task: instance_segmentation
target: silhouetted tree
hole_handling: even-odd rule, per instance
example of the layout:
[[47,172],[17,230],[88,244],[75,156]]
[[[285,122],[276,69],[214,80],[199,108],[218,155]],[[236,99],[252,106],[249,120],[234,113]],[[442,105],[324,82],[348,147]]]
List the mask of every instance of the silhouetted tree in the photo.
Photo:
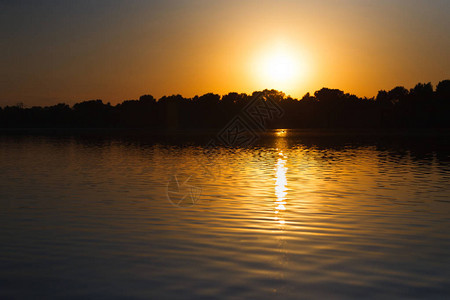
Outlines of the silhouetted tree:
[[450,80],[444,80],[439,82],[436,88],[436,116],[435,114],[436,122],[435,126],[439,127],[443,127],[450,128],[450,118],[449,114],[450,110]]
[[276,90],[264,90],[248,95],[244,93],[231,93],[221,96],[213,93],[209,93],[191,98],[185,98],[180,95],[164,96],[157,100],[152,95],[143,95],[137,100],[127,100],[114,106],[101,100],[91,100],[78,103],[72,106],[62,103],[52,106],[27,108],[20,104],[13,106],[0,107],[0,128],[22,128],[26,127],[41,128],[76,128],[80,127],[87,128],[99,127],[116,128],[188,129],[219,129],[226,125],[233,117],[241,113],[255,96],[261,95],[280,106],[284,112],[281,118],[266,123],[267,128],[339,128],[361,127],[366,128],[418,127],[422,128],[431,127],[448,128],[450,124],[450,79],[439,82],[434,92],[432,83],[419,83],[410,90],[400,86],[396,87],[389,91],[380,90],[375,98],[361,98],[338,89],[321,88],[312,95],[307,93],[299,101]]
[[436,89],[436,94],[438,99],[447,100],[449,100],[450,98],[450,80],[445,80],[440,82],[439,82]]

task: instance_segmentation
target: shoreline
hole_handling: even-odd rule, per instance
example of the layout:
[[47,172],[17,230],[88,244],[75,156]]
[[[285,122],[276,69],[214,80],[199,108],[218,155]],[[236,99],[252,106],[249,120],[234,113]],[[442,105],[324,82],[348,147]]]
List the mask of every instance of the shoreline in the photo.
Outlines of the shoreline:
[[[175,130],[156,129],[134,128],[0,128],[0,135],[102,135],[138,135],[161,137],[181,136],[188,137],[216,135],[222,129],[197,129]],[[285,130],[286,136],[366,136],[401,136],[405,137],[436,136],[450,136],[450,128],[356,128],[337,128],[333,129],[317,128],[290,128],[281,128],[279,129],[255,130],[256,133],[263,136],[275,134],[281,130]]]

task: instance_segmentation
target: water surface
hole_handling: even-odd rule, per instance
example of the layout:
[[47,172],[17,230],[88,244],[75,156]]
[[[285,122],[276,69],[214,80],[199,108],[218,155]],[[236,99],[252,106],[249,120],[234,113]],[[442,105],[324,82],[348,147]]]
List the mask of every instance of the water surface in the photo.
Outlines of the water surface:
[[128,298],[155,299],[178,298],[206,299],[245,298],[253,299],[370,298],[447,298],[450,294],[450,161],[445,138],[424,139],[319,137],[315,138],[274,132],[252,146],[236,148],[207,148],[198,143],[171,144],[136,138],[96,138],[36,136],[1,136],[0,144],[0,298]]

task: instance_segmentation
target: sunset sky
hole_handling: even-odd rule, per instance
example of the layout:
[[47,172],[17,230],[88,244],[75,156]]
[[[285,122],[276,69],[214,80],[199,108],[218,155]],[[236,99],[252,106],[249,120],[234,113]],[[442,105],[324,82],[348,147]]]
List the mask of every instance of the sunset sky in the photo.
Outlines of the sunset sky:
[[48,105],[64,102],[72,104],[81,100],[100,99],[114,104],[126,99],[135,99],[144,93],[156,96],[179,94],[189,97],[206,93],[250,92],[267,88],[276,88],[296,98],[324,87],[337,88],[362,96],[372,97],[381,89],[390,89],[400,84],[409,88],[420,82],[432,82],[434,86],[441,80],[450,78],[450,0],[421,1],[417,0],[277,1],[194,1],[134,1],[105,0],[49,1],[0,0],[0,106],[22,102],[26,105]]

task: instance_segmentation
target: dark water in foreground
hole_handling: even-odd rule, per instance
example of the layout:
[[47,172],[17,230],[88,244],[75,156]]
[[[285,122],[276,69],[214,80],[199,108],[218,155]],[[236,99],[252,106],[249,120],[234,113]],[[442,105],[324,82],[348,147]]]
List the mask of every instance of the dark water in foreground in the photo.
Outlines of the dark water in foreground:
[[0,298],[106,298],[166,299],[171,298],[325,299],[336,298],[450,298],[450,159],[447,139],[358,138],[304,137],[292,133],[284,134],[273,132],[253,146],[229,149],[219,148],[207,153],[196,143],[177,145],[149,142],[144,139],[17,136],[0,136]]

